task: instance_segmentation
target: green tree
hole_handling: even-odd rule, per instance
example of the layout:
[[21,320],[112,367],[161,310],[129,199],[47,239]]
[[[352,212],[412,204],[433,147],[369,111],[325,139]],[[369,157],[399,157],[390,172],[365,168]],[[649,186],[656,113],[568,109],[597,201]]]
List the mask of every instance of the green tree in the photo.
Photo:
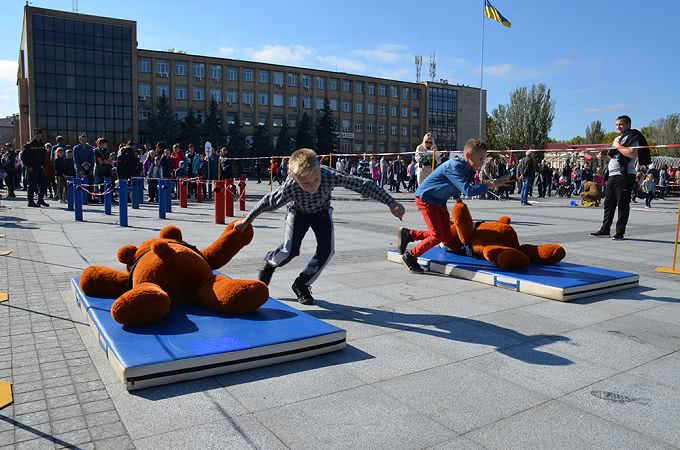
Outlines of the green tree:
[[492,111],[492,116],[496,124],[496,133],[497,139],[502,146],[517,148],[525,147],[534,148],[543,148],[549,141],[549,134],[555,115],[555,102],[551,97],[551,91],[542,82],[537,85],[533,84],[531,88],[521,87],[514,90],[510,96],[510,103],[506,105],[500,105]]
[[317,119],[316,126],[316,147],[320,153],[325,153],[333,152],[335,150],[336,140],[336,121],[331,110],[328,97],[326,96],[321,114]]
[[208,110],[208,113],[205,120],[203,130],[203,136],[216,148],[223,142],[225,133],[224,131],[222,114],[216,101],[211,99]]
[[170,144],[176,141],[178,128],[178,124],[173,111],[170,106],[167,98],[164,92],[163,93],[156,103],[156,111],[150,120],[150,130],[152,135],[152,139]]
[[197,148],[199,148],[201,132],[201,125],[192,108],[190,107],[187,112],[187,116],[181,121],[180,132],[180,141],[185,148],[190,144],[192,144]]
[[[659,119],[652,121],[648,127],[643,128],[643,133],[651,145],[675,144],[680,142],[680,114],[675,113]],[[659,152],[664,156],[671,156],[676,157],[680,156],[680,149],[675,148],[671,149],[664,149]]]
[[291,149],[292,149],[288,126],[286,120],[284,119],[278,135],[276,146],[276,154],[280,156],[287,156],[291,154]]
[[611,144],[618,135],[619,137],[619,133],[615,131],[611,131],[613,132],[605,133],[600,143],[607,144]]
[[303,148],[307,148],[314,149],[315,145],[313,134],[312,125],[311,119],[307,113],[303,113],[302,117],[298,124],[297,128],[297,132],[295,140],[295,148],[298,149]]
[[597,120],[592,121],[590,125],[586,127],[585,135],[585,139],[587,144],[601,143],[605,136],[605,131],[603,130],[601,121]]
[[493,117],[486,113],[486,120],[487,121],[486,128],[486,142],[491,149],[499,149],[503,147],[501,143],[499,142],[497,134],[497,124]]
[[[258,125],[255,127],[255,131],[253,135],[253,150],[254,156],[265,157],[269,157],[273,155],[273,143],[271,133],[270,135],[268,124],[266,123],[263,125]],[[265,161],[262,166],[265,166],[269,163]]]
[[576,145],[580,145],[585,144],[591,142],[585,142],[588,140],[582,136],[576,136],[564,142],[567,144]]

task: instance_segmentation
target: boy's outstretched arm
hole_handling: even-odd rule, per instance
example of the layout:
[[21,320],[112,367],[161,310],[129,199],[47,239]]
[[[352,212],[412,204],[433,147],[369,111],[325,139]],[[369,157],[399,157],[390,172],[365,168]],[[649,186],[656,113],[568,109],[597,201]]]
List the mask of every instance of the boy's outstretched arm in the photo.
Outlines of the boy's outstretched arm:
[[393,215],[401,220],[405,212],[404,207],[398,202],[387,192],[371,180],[333,171],[333,187],[343,187],[358,193],[365,197],[369,197],[388,206]]
[[241,232],[245,230],[249,224],[253,222],[255,218],[264,212],[275,210],[283,206],[292,200],[292,180],[289,180],[276,190],[265,195],[260,200],[253,208],[246,217],[236,221],[234,228]]

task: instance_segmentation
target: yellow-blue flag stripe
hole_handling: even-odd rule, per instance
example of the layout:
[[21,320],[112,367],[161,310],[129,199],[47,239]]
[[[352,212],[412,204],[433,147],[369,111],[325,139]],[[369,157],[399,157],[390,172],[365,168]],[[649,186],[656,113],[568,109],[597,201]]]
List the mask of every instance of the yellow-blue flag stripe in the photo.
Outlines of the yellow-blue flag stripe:
[[511,23],[493,6],[490,4],[489,0],[485,0],[484,13],[485,17],[496,21],[507,27],[511,27]]

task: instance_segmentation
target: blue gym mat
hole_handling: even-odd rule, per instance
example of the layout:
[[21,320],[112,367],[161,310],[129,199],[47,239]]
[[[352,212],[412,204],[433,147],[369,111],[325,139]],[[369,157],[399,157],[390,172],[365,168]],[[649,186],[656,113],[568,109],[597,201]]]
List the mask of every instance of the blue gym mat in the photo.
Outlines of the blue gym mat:
[[[485,260],[450,252],[437,245],[418,258],[419,264],[433,272],[450,275],[548,298],[564,301],[637,286],[640,278],[637,274],[563,262],[551,266],[532,264],[524,271],[506,271]],[[398,263],[400,256],[396,250],[390,250],[387,258]]]
[[127,329],[112,319],[110,309],[115,299],[85,297],[79,286],[79,278],[72,278],[72,286],[77,303],[86,314],[98,338],[100,346],[106,353],[116,373],[129,389],[133,389],[278,363],[334,351],[345,346],[346,332],[272,298],[255,312],[235,317],[224,316],[205,308],[178,306],[173,308],[163,321],[157,324]]

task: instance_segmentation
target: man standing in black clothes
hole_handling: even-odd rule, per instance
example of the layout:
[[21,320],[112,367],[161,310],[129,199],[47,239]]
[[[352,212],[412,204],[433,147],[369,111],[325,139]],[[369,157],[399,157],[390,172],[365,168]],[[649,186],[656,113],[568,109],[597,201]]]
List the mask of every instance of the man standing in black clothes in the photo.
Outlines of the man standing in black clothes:
[[[28,186],[28,207],[50,206],[43,200],[44,191],[43,186],[46,180],[43,171],[43,165],[45,161],[45,146],[42,140],[42,130],[34,128],[33,133],[34,139],[24,145],[24,148],[20,156],[22,162],[26,168],[27,172]],[[37,191],[38,197],[38,203],[34,202],[34,195]]]
[[629,116],[623,115],[616,118],[616,128],[620,135],[616,137],[612,144],[612,148],[609,153],[611,158],[608,164],[609,175],[604,202],[604,221],[599,231],[590,234],[594,236],[609,236],[616,208],[618,207],[618,216],[615,235],[611,239],[616,240],[623,240],[629,215],[632,189],[635,183],[636,169],[636,164],[638,157],[638,149],[633,147],[648,145],[641,132],[631,128],[631,120]]

